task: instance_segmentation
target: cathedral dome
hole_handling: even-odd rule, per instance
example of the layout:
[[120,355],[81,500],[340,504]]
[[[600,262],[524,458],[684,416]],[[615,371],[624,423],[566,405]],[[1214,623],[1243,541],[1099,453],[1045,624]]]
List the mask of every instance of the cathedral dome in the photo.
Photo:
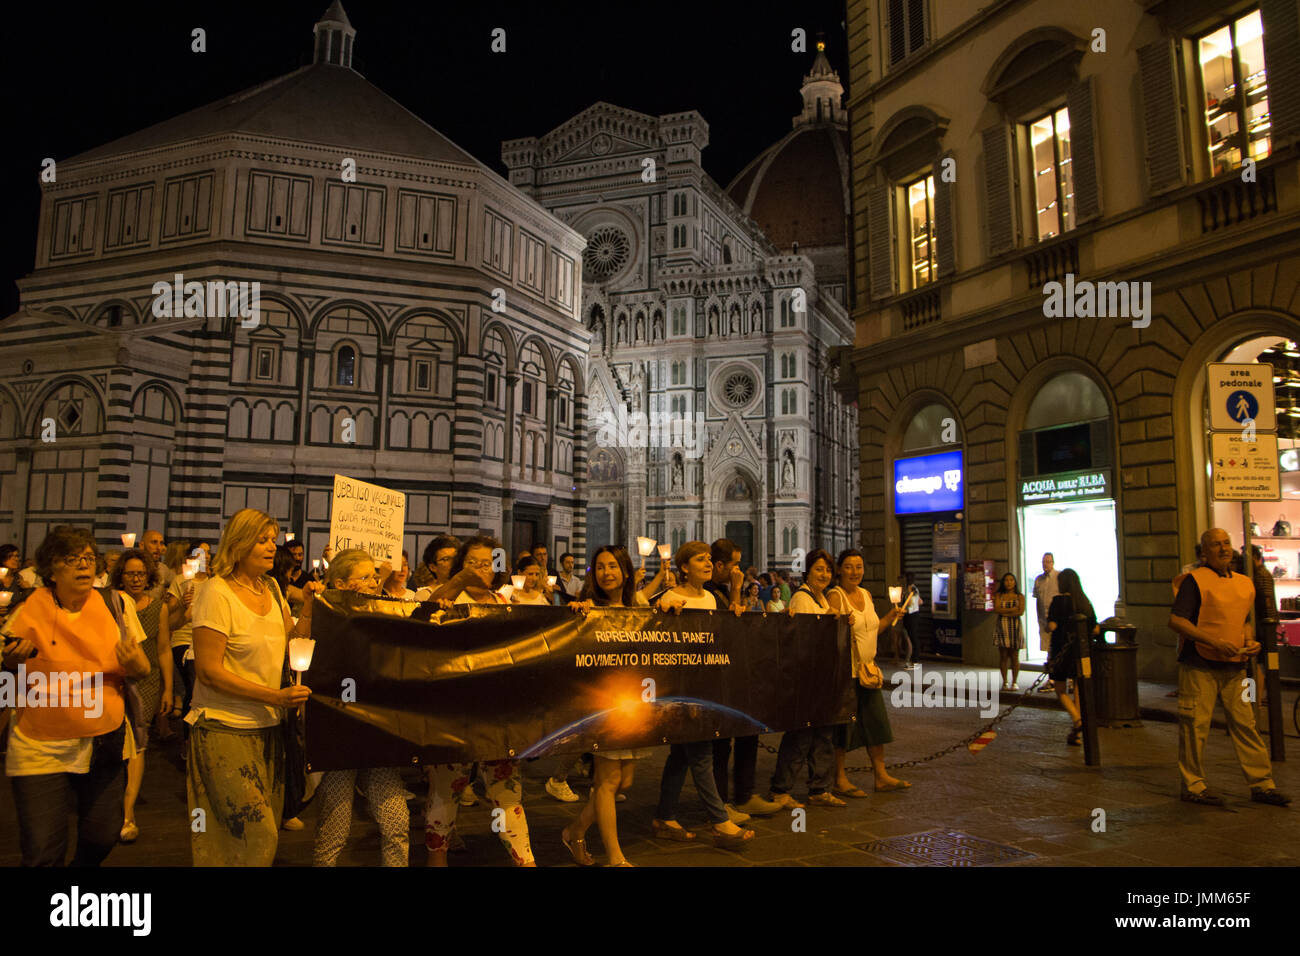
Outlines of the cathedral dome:
[[847,247],[849,238],[850,185],[849,148],[846,114],[841,105],[843,87],[824,54],[824,44],[819,42],[817,55],[800,91],[804,100],[804,111],[793,120],[793,130],[747,165],[726,190],[748,216],[756,220],[774,246],[784,251],[796,243],[802,248]]

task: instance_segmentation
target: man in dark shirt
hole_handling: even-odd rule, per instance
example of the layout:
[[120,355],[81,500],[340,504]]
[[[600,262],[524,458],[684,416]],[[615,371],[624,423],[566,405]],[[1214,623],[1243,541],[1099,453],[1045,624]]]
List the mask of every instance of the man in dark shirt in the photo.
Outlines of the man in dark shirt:
[[1216,700],[1222,703],[1236,754],[1250,787],[1253,801],[1280,806],[1289,805],[1290,798],[1275,788],[1268,753],[1257,730],[1252,706],[1245,700],[1246,666],[1261,649],[1246,626],[1248,613],[1255,599],[1255,587],[1249,578],[1231,571],[1232,548],[1228,532],[1216,528],[1206,531],[1201,540],[1202,565],[1192,570],[1180,584],[1168,623],[1181,638],[1178,656],[1179,756],[1182,801],[1217,806],[1224,806],[1224,798],[1208,789],[1203,771],[1202,758]]

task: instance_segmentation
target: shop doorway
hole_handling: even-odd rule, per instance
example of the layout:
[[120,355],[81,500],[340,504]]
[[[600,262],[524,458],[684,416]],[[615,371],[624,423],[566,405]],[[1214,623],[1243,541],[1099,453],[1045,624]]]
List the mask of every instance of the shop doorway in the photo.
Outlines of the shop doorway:
[[1020,507],[1019,512],[1022,565],[1017,578],[1026,599],[1026,616],[1024,622],[1028,663],[1044,663],[1047,655],[1040,649],[1036,609],[1032,591],[1034,579],[1042,572],[1041,559],[1045,552],[1053,553],[1056,571],[1073,567],[1100,621],[1112,616],[1119,593],[1119,573],[1115,503],[1113,498],[1081,502],[1060,502]]

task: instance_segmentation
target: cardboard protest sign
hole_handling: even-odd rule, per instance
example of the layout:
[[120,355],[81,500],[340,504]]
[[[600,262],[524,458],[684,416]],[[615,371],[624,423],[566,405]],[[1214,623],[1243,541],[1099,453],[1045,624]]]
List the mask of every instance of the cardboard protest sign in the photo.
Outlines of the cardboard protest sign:
[[405,494],[336,474],[331,509],[330,542],[335,553],[352,548],[360,548],[372,555],[377,562],[387,561],[395,566],[400,564],[404,528]]

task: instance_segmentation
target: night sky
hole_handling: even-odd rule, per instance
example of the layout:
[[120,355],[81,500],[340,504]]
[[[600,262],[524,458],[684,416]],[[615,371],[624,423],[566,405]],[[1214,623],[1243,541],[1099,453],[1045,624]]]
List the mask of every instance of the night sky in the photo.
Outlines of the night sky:
[[[424,2],[392,3],[345,0],[344,7],[357,33],[354,67],[373,83],[490,167],[504,174],[499,147],[505,139],[544,134],[599,99],[652,115],[696,108],[710,125],[710,144],[702,154],[706,171],[724,187],[748,161],[787,132],[801,104],[797,90],[813,56],[791,52],[791,30],[803,27],[812,51],[818,31],[825,32],[830,59],[848,90],[842,0],[778,3],[741,2],[571,3]],[[32,271],[38,217],[40,161],[48,155],[60,160],[310,63],[313,27],[330,0],[264,0],[258,3],[39,5],[5,11],[7,41],[3,56],[5,220],[0,318],[18,308],[16,279]],[[507,53],[490,52],[491,32],[497,26],[507,30]],[[191,29],[207,31],[207,53],[191,53]]]

